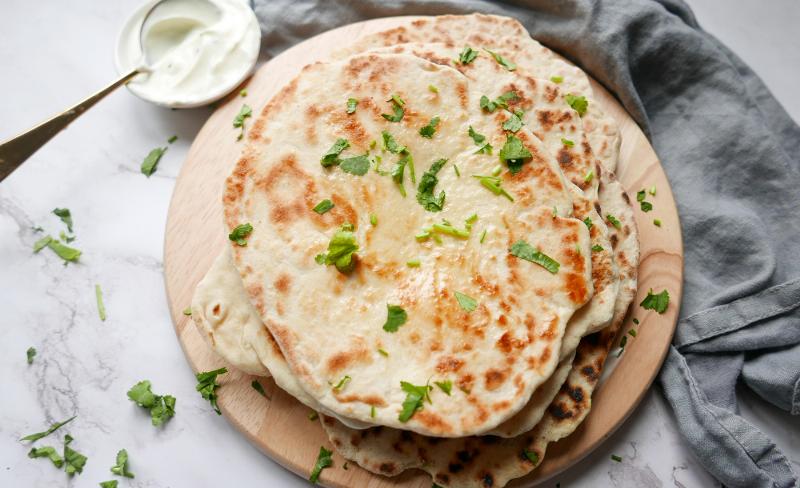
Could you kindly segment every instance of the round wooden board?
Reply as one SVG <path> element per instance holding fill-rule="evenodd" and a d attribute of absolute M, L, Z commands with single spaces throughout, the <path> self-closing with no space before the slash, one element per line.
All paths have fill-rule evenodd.
<path fill-rule="evenodd" d="M 261 67 L 246 85 L 249 94 L 244 99 L 233 93 L 208 120 L 195 139 L 177 181 L 169 210 L 165 239 L 164 262 L 167 294 L 176 333 L 191 367 L 198 372 L 221 367 L 225 363 L 208 348 L 192 323 L 182 312 L 190 303 L 194 289 L 226 242 L 227 232 L 222 225 L 221 186 L 239 155 L 245 141 L 237 141 L 231 122 L 244 103 L 251 105 L 255 113 L 307 64 L 327 58 L 331 52 L 363 35 L 400 25 L 413 17 L 393 17 L 352 24 L 319 35 L 291 48 Z M 633 411 L 651 384 L 662 363 L 674 332 L 682 289 L 683 251 L 677 210 L 668 181 L 652 148 L 639 128 L 612 96 L 594 82 L 596 101 L 618 122 L 622 137 L 621 156 L 616 174 L 633 201 L 637 190 L 657 185 L 657 196 L 647 198 L 655 204 L 653 212 L 645 213 L 635 209 L 641 247 L 639 274 L 639 292 L 633 304 L 638 304 L 650 288 L 670 290 L 671 304 L 663 316 L 634 306 L 635 315 L 641 321 L 636 339 L 629 341 L 624 354 L 611 375 L 594 391 L 592 411 L 573 435 L 549 447 L 542 465 L 532 474 L 514 482 L 512 486 L 530 486 L 553 476 L 582 459 L 601 442 L 611 435 Z M 276 387 L 270 378 L 259 379 L 270 399 L 263 398 L 251 386 L 252 377 L 230 368 L 231 372 L 220 379 L 219 404 L 228 420 L 263 452 L 300 476 L 308 477 L 321 445 L 331 447 L 318 422 L 308 421 L 310 410 Z M 324 485 L 338 487 L 431 487 L 430 476 L 420 471 L 409 471 L 398 477 L 388 478 L 372 474 L 350 463 L 348 470 L 342 470 L 344 460 L 336 453 L 333 468 L 324 470 L 321 481 Z M 626 331 L 633 327 L 630 315 L 621 330 Z M 655 217 L 662 221 L 661 228 L 652 224 Z"/>

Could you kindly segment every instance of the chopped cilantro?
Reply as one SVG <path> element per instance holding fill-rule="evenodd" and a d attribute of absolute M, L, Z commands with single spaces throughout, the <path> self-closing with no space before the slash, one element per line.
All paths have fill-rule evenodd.
<path fill-rule="evenodd" d="M 387 320 L 383 326 L 383 330 L 392 333 L 397 332 L 400 326 L 406 323 L 407 319 L 407 314 L 403 308 L 397 305 L 387 304 Z"/>
<path fill-rule="evenodd" d="M 117 454 L 116 459 L 116 464 L 110 468 L 111 472 L 119 476 L 123 476 L 129 478 L 135 478 L 134 474 L 128 470 L 128 454 L 125 449 L 121 449 Z"/>
<path fill-rule="evenodd" d="M 26 350 L 27 362 L 28 364 L 32 364 L 37 353 L 37 351 L 34 347 L 30 347 Z"/>
<path fill-rule="evenodd" d="M 378 351 L 380 354 L 386 357 L 390 356 L 389 355 L 389 353 L 383 349 L 381 348 L 379 348 Z"/>
<path fill-rule="evenodd" d="M 486 138 L 484 135 L 477 133 L 471 125 L 470 125 L 468 129 L 468 134 L 473 140 L 475 144 L 475 145 L 479 146 L 483 144 Z"/>
<path fill-rule="evenodd" d="M 436 116 L 431 118 L 429 122 L 426 126 L 420 128 L 419 133 L 422 137 L 428 138 L 432 138 L 440 121 L 440 117 Z"/>
<path fill-rule="evenodd" d="M 455 291 L 454 293 L 457 301 L 459 305 L 464 311 L 469 312 L 476 310 L 477 306 L 477 301 L 473 298 L 465 294 Z"/>
<path fill-rule="evenodd" d="M 81 474 L 87 460 L 87 457 L 71 448 L 69 445 L 74 440 L 68 433 L 64 440 L 64 446 L 63 455 L 65 463 L 65 470 L 68 475 L 72 476 L 76 473 Z"/>
<path fill-rule="evenodd" d="M 619 455 L 612 454 L 611 457 L 612 460 L 617 462 L 621 462 L 622 461 L 622 457 L 618 456 Z"/>
<path fill-rule="evenodd" d="M 251 381 L 251 387 L 255 390 L 262 396 L 268 399 L 270 398 L 266 393 L 263 387 L 260 383 L 259 381 L 255 379 Z"/>
<path fill-rule="evenodd" d="M 469 64 L 475 60 L 479 53 L 466 45 L 459 55 L 458 61 L 463 65 Z"/>
<path fill-rule="evenodd" d="M 242 97 L 246 97 L 248 94 L 248 90 L 245 88 L 244 88 L 240 90 L 239 95 Z"/>
<path fill-rule="evenodd" d="M 506 190 L 501 187 L 502 179 L 496 176 L 491 176 L 473 175 L 473 177 L 478 179 L 483 186 L 491 191 L 496 195 L 502 195 L 510 201 L 514 202 L 514 199 Z"/>
<path fill-rule="evenodd" d="M 662 223 L 660 219 L 654 219 L 653 224 L 661 228 Z"/>
<path fill-rule="evenodd" d="M 315 465 L 310 475 L 309 479 L 312 483 L 316 484 L 320 476 L 322 470 L 333 465 L 332 456 L 333 452 L 330 450 L 328 450 L 321 446 Z"/>
<path fill-rule="evenodd" d="M 63 466 L 64 462 L 63 458 L 59 455 L 54 447 L 50 446 L 42 446 L 44 447 L 33 448 L 29 451 L 28 456 L 30 458 L 37 458 L 46 457 L 50 459 L 54 466 L 60 468 Z"/>
<path fill-rule="evenodd" d="M 351 377 L 348 375 L 344 375 L 340 380 L 333 388 L 335 390 L 341 390 L 351 381 Z"/>
<path fill-rule="evenodd" d="M 359 102 L 360 101 L 354 98 L 348 98 L 346 106 L 346 111 L 349 115 L 355 112 L 358 104 Z"/>
<path fill-rule="evenodd" d="M 524 457 L 534 464 L 534 465 L 538 464 L 539 460 L 539 456 L 535 451 L 526 449 L 523 452 Z"/>
<path fill-rule="evenodd" d="M 118 488 L 118 481 L 116 480 L 107 480 L 109 481 L 104 481 L 99 483 L 100 488 Z"/>
<path fill-rule="evenodd" d="M 50 241 L 54 240 L 51 236 L 47 235 L 38 240 L 34 243 L 33 250 L 34 253 L 38 253 L 42 249 L 48 245 Z"/>
<path fill-rule="evenodd" d="M 439 233 L 453 236 L 454 237 L 466 239 L 470 236 L 469 230 L 464 230 L 454 227 L 451 223 L 447 221 L 443 221 L 442 223 L 434 223 L 431 228 Z"/>
<path fill-rule="evenodd" d="M 152 175 L 155 171 L 158 164 L 161 158 L 167 149 L 166 147 L 162 148 L 158 147 L 150 151 L 141 164 L 140 169 L 142 173 L 148 177 Z"/>
<path fill-rule="evenodd" d="M 521 118 L 517 113 L 511 113 L 509 117 L 502 125 L 503 129 L 510 132 L 515 133 L 521 129 L 523 125 Z"/>
<path fill-rule="evenodd" d="M 481 235 L 481 236 L 479 241 L 482 245 L 484 241 L 487 234 L 487 230 L 484 229 Z"/>
<path fill-rule="evenodd" d="M 590 169 L 586 174 L 584 177 L 584 182 L 589 183 L 591 182 L 594 177 L 594 171 Z"/>
<path fill-rule="evenodd" d="M 345 225 L 336 232 L 329 243 L 328 248 L 328 253 L 318 255 L 315 259 L 318 264 L 335 265 L 338 271 L 345 274 L 350 272 L 354 269 L 355 263 L 353 259 L 354 253 L 358 251 L 359 247 L 351 230 L 346 230 L 350 228 Z"/>
<path fill-rule="evenodd" d="M 484 50 L 488 52 L 494 59 L 498 63 L 509 71 L 513 71 L 517 68 L 516 64 L 511 61 L 504 58 L 499 54 L 484 48 Z"/>
<path fill-rule="evenodd" d="M 640 322 L 637 318 L 633 318 L 632 320 L 634 324 L 639 325 L 640 323 Z"/>
<path fill-rule="evenodd" d="M 147 380 L 143 380 L 136 384 L 127 392 L 127 396 L 139 406 L 148 409 L 151 415 L 151 421 L 154 426 L 159 426 L 174 416 L 176 399 L 170 395 L 166 395 L 162 396 L 154 394 L 151 390 L 151 383 Z"/>
<path fill-rule="evenodd" d="M 619 349 L 616 355 L 618 357 L 620 357 L 624 351 L 625 347 L 627 343 L 627 336 L 623 336 L 621 340 L 620 339 Z"/>
<path fill-rule="evenodd" d="M 320 162 L 323 167 L 329 167 L 340 163 L 339 156 L 342 152 L 350 146 L 349 142 L 343 138 L 338 138 L 332 146 L 323 156 Z"/>
<path fill-rule="evenodd" d="M 443 392 L 449 396 L 451 395 L 452 385 L 452 381 L 450 380 L 443 380 L 445 381 L 438 382 L 438 381 L 433 383 L 440 388 Z"/>
<path fill-rule="evenodd" d="M 73 222 L 70 210 L 66 208 L 56 208 L 51 212 L 59 217 L 62 222 L 66 225 L 69 233 L 73 233 Z"/>
<path fill-rule="evenodd" d="M 239 112 L 235 117 L 233 121 L 233 128 L 241 128 L 241 131 L 237 138 L 237 141 L 242 139 L 244 137 L 245 129 L 245 119 L 252 117 L 252 109 L 247 104 L 243 104 Z"/>
<path fill-rule="evenodd" d="M 628 332 L 629 335 L 633 337 L 636 337 L 637 335 L 637 333 L 635 329 L 630 329 Z"/>
<path fill-rule="evenodd" d="M 192 312 L 191 307 L 188 307 L 184 309 L 182 313 L 186 316 L 191 316 L 192 314 Z"/>
<path fill-rule="evenodd" d="M 20 441 L 29 441 L 34 442 L 47 436 L 51 434 L 63 426 L 67 424 L 76 418 L 76 416 L 74 416 L 62 422 L 58 422 L 52 425 L 45 431 L 33 434 L 31 434 L 21 438 Z"/>
<path fill-rule="evenodd" d="M 563 145 L 571 147 L 574 146 L 574 141 L 565 138 L 561 138 L 561 141 Z"/>
<path fill-rule="evenodd" d="M 485 110 L 490 113 L 494 112 L 498 107 L 503 108 L 508 108 L 508 102 L 517 100 L 520 97 L 513 91 L 507 91 L 494 100 L 490 100 L 487 96 L 481 96 L 479 103 L 481 109 Z"/>
<path fill-rule="evenodd" d="M 656 194 L 657 190 L 655 185 L 653 185 L 648 191 L 652 196 L 656 196 Z"/>
<path fill-rule="evenodd" d="M 318 412 L 312 410 L 308 415 L 308 419 L 311 421 L 316 421 L 319 417 Z"/>
<path fill-rule="evenodd" d="M 587 228 L 590 229 L 592 228 L 594 224 L 589 216 L 587 216 L 583 221 Z"/>
<path fill-rule="evenodd" d="M 227 373 L 229 371 L 224 367 L 218 369 L 206 372 L 201 372 L 196 374 L 196 378 L 198 382 L 196 389 L 204 399 L 208 400 L 216 413 L 221 416 L 221 412 L 217 404 L 217 398 L 216 390 L 220 385 L 216 383 L 216 380 L 219 375 Z"/>
<path fill-rule="evenodd" d="M 244 223 L 246 224 L 241 224 L 236 227 L 232 231 L 229 235 L 229 239 L 235 243 L 240 246 L 246 246 L 247 244 L 246 238 L 251 234 L 253 230 L 253 226 L 248 223 Z"/>
<path fill-rule="evenodd" d="M 533 156 L 528 149 L 524 146 L 521 140 L 512 134 L 508 134 L 507 139 L 499 154 L 500 159 L 505 162 L 512 174 L 518 173 L 525 162 Z"/>
<path fill-rule="evenodd" d="M 402 410 L 398 417 L 400 421 L 405 423 L 413 416 L 415 412 L 423 408 L 423 401 L 427 398 L 431 388 L 429 385 L 417 386 L 401 380 L 401 389 L 407 393 L 407 396 L 402 405 Z"/>
<path fill-rule="evenodd" d="M 592 246 L 591 249 L 594 252 L 599 252 L 603 251 L 603 247 L 597 244 L 596 244 Z"/>
<path fill-rule="evenodd" d="M 102 291 L 99 284 L 95 284 L 95 289 L 96 301 L 98 310 L 98 314 L 101 321 L 106 321 L 106 311 L 103 300 Z"/>
<path fill-rule="evenodd" d="M 431 84 L 428 85 L 428 90 L 433 93 L 438 94 L 439 92 L 437 87 Z"/>
<path fill-rule="evenodd" d="M 70 243 L 76 239 L 76 237 L 74 236 L 68 236 L 64 231 L 60 231 L 59 234 L 59 238 L 63 241 L 67 243 Z"/>
<path fill-rule="evenodd" d="M 371 405 L 370 408 L 370 416 L 371 418 L 375 418 L 376 416 L 376 409 L 374 405 Z"/>
<path fill-rule="evenodd" d="M 317 213 L 321 215 L 331 210 L 335 206 L 330 199 L 324 199 L 317 204 L 312 210 Z"/>
<path fill-rule="evenodd" d="M 63 244 L 57 240 L 51 238 L 46 245 L 52 250 L 61 258 L 65 261 L 65 265 L 69 262 L 76 262 L 79 258 L 81 256 L 82 252 L 74 248 L 67 246 Z"/>
<path fill-rule="evenodd" d="M 457 165 L 454 164 L 453 167 L 454 171 L 456 175 L 456 176 L 460 178 L 461 174 L 460 175 L 460 171 L 457 166 Z"/>
<path fill-rule="evenodd" d="M 666 289 L 657 294 L 654 294 L 652 289 L 650 289 L 647 295 L 640 304 L 641 308 L 653 310 L 662 315 L 667 310 L 669 303 L 669 294 Z"/>
<path fill-rule="evenodd" d="M 366 154 L 363 155 L 347 158 L 340 161 L 340 167 L 344 172 L 359 176 L 365 175 L 368 171 L 370 166 L 370 162 Z"/>
<path fill-rule="evenodd" d="M 647 212 L 652 211 L 653 207 L 652 203 L 645 201 L 641 201 L 640 204 L 641 209 L 643 212 Z"/>
<path fill-rule="evenodd" d="M 637 202 L 642 202 L 645 200 L 646 196 L 646 190 L 642 189 L 643 190 L 638 191 L 636 197 Z"/>
<path fill-rule="evenodd" d="M 407 266 L 413 268 L 417 268 L 421 266 L 421 262 L 420 259 L 416 258 L 415 259 L 409 260 L 406 263 Z"/>
<path fill-rule="evenodd" d="M 584 116 L 588 108 L 589 101 L 583 96 L 579 96 L 572 94 L 567 94 L 564 98 L 568 105 L 576 111 L 580 116 Z"/>
<path fill-rule="evenodd" d="M 175 143 L 173 142 L 177 141 L 178 137 L 177 135 L 173 135 L 166 141 L 170 144 Z"/>
<path fill-rule="evenodd" d="M 388 101 L 392 102 L 392 106 L 393 114 L 381 114 L 383 118 L 391 122 L 399 122 L 403 119 L 404 113 L 403 107 L 405 103 L 398 95 L 393 95 Z"/>
<path fill-rule="evenodd" d="M 436 175 L 441 169 L 447 161 L 447 159 L 439 159 L 433 163 L 430 169 L 422 175 L 418 188 L 417 195 L 417 200 L 427 211 L 434 212 L 442 211 L 445 199 L 445 192 L 441 191 L 438 196 L 434 194 L 434 188 L 438 182 Z"/>
<path fill-rule="evenodd" d="M 509 248 L 510 254 L 517 257 L 540 265 L 552 274 L 556 274 L 559 270 L 560 264 L 556 261 L 533 247 L 523 240 L 519 240 Z"/>
<path fill-rule="evenodd" d="M 621 229 L 622 225 L 620 221 L 613 215 L 612 214 L 608 214 L 607 213 L 606 218 L 610 224 L 611 223 L 616 229 Z"/>
<path fill-rule="evenodd" d="M 376 226 L 378 223 L 378 219 L 376 215 L 374 214 L 370 214 L 369 216 L 369 220 L 372 226 Z"/>
<path fill-rule="evenodd" d="M 383 148 L 394 154 L 401 154 L 407 152 L 407 148 L 397 143 L 392 134 L 386 131 L 382 131 Z"/>
<path fill-rule="evenodd" d="M 549 79 L 554 83 L 559 84 L 563 82 L 563 77 L 561 76 L 553 76 Z"/>

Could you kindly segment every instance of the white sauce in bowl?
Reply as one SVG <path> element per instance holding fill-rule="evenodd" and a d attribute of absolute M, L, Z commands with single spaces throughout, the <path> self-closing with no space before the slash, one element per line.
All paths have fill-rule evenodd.
<path fill-rule="evenodd" d="M 260 29 L 255 15 L 245 0 L 173 0 L 155 10 L 142 31 L 142 23 L 146 14 L 157 1 L 153 0 L 139 8 L 125 24 L 117 42 L 116 61 L 117 70 L 121 74 L 146 64 L 151 71 L 137 76 L 126 85 L 137 96 L 157 104 L 178 108 L 187 108 L 208 104 L 224 96 L 240 84 L 253 71 L 260 47 Z"/>

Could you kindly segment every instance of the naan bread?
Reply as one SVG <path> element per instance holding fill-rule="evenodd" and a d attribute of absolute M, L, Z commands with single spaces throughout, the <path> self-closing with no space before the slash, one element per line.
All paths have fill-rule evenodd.
<path fill-rule="evenodd" d="M 582 221 L 570 217 L 572 203 L 562 171 L 538 138 L 523 127 L 515 135 L 533 155 L 518 174 L 502 173 L 502 186 L 515 198 L 512 202 L 487 190 L 470 176 L 491 174 L 498 157 L 479 154 L 467 131 L 470 125 L 498 149 L 506 142 L 506 133 L 480 111 L 478 97 L 458 71 L 407 55 L 366 53 L 341 62 L 309 66 L 269 103 L 251 129 L 247 149 L 228 180 L 224 199 L 226 222 L 230 229 L 248 221 L 255 227 L 244 248 L 232 243 L 235 263 L 251 302 L 279 345 L 299 385 L 325 408 L 343 417 L 445 437 L 482 433 L 516 414 L 555 369 L 566 322 L 592 295 L 589 231 Z M 447 192 L 443 211 L 428 212 L 411 196 L 403 198 L 390 177 L 371 171 L 361 177 L 320 166 L 320 158 L 338 138 L 347 138 L 351 145 L 342 158 L 368 153 L 392 162 L 397 156 L 370 150 L 370 142 L 386 130 L 413 155 L 418 177 L 440 158 L 449 160 L 438 175 L 435 193 Z M 316 263 L 314 256 L 324 252 L 332 235 L 346 222 L 352 223 L 359 247 L 356 269 L 350 276 Z M 435 389 L 431 393 L 432 401 L 405 423 L 398 419 L 407 395 L 400 387 L 401 380 L 417 385 L 446 380 L 453 381 L 452 396 Z M 445 219 L 459 228 L 471 214 L 479 215 L 468 240 L 444 235 L 441 244 L 412 238 L 424 227 Z M 509 254 L 509 247 L 522 238 L 562 265 L 556 274 Z M 403 306 L 409 320 L 393 333 L 383 330 L 389 304 Z M 393 110 L 388 100 L 394 93 L 404 100 L 405 117 L 398 123 L 387 122 L 380 114 Z M 453 295 L 457 291 L 475 298 L 479 304 L 473 313 L 463 311 Z M 432 140 L 421 137 L 417 131 L 436 115 L 442 119 Z M 327 197 L 337 206 L 322 216 L 310 209 Z M 344 102 L 351 97 L 360 100 L 355 114 L 346 114 Z M 420 268 L 408 268 L 405 261 L 420 258 Z M 478 241 L 482 230 L 488 230 L 483 244 Z M 377 226 L 370 225 L 370 215 L 377 216 Z"/>
<path fill-rule="evenodd" d="M 487 48 L 512 61 L 535 77 L 548 80 L 554 77 L 561 77 L 560 85 L 565 93 L 586 96 L 589 101 L 588 111 L 583 118 L 586 131 L 595 153 L 606 169 L 615 170 L 619 152 L 620 139 L 617 125 L 612 118 L 604 113 L 594 101 L 593 93 L 587 76 L 583 71 L 567 62 L 560 56 L 531 38 L 526 29 L 516 20 L 508 17 L 480 14 L 467 15 L 448 15 L 423 18 L 411 21 L 406 25 L 362 37 L 351 45 L 335 53 L 334 57 L 344 58 L 350 55 L 378 47 L 417 42 L 434 43 L 440 42 L 457 46 L 471 45 L 474 49 Z"/>

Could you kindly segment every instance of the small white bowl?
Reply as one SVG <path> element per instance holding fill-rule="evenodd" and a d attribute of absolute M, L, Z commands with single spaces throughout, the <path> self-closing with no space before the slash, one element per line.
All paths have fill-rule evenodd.
<path fill-rule="evenodd" d="M 151 103 L 172 108 L 192 108 L 207 105 L 220 99 L 232 91 L 251 75 L 257 62 L 260 45 L 260 28 L 254 12 L 248 7 L 249 13 L 253 16 L 247 28 L 251 30 L 248 41 L 253 43 L 252 59 L 248 59 L 248 64 L 242 66 L 241 76 L 235 77 L 231 81 L 196 99 L 177 101 L 157 99 L 138 89 L 135 83 L 129 83 L 125 86 L 135 95 Z M 139 34 L 144 17 L 159 0 L 148 0 L 134 11 L 125 23 L 117 38 L 115 53 L 115 67 L 120 76 L 138 67 L 143 56 L 139 39 Z M 217 3 L 217 0 L 208 0 L 213 3 Z M 247 0 L 242 0 L 243 4 Z"/>

